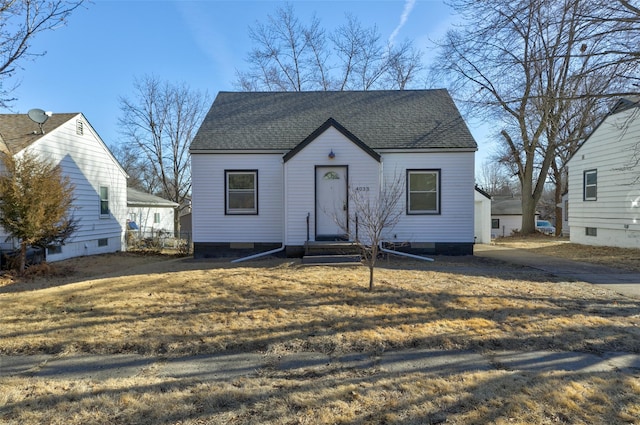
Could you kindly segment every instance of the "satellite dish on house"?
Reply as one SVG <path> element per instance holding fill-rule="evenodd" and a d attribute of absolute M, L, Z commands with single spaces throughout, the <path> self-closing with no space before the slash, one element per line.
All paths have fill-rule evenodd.
<path fill-rule="evenodd" d="M 43 125 L 48 119 L 51 115 L 51 112 L 46 112 L 41 109 L 34 108 L 28 111 L 28 115 L 30 119 L 38 124 L 40 129 L 41 134 L 44 134 Z"/>

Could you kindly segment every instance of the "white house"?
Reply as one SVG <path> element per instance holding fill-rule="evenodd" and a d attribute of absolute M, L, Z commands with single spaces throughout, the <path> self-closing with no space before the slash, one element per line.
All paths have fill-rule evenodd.
<path fill-rule="evenodd" d="M 491 238 L 511 236 L 514 232 L 519 232 L 522 225 L 522 199 L 509 196 L 494 196 L 491 205 Z M 535 218 L 537 220 L 540 214 L 536 211 Z"/>
<path fill-rule="evenodd" d="M 506 198 L 494 197 L 491 208 L 491 232 L 492 238 L 511 236 L 513 232 L 518 232 L 522 225 L 522 200 L 511 197 Z"/>
<path fill-rule="evenodd" d="M 174 214 L 178 204 L 160 197 L 153 195 L 131 188 L 127 188 L 127 217 L 128 223 L 135 223 L 136 229 L 132 229 L 141 236 L 156 235 L 158 232 L 171 235 L 174 235 Z"/>
<path fill-rule="evenodd" d="M 640 97 L 620 100 L 608 116 L 603 120 L 568 162 L 569 174 L 568 196 L 569 200 L 568 216 L 571 242 L 589 245 L 612 246 L 634 248 L 640 248 Z"/>
<path fill-rule="evenodd" d="M 54 114 L 42 124 L 36 123 L 25 114 L 0 114 L 0 151 L 9 155 L 20 156 L 29 151 L 60 165 L 64 174 L 70 177 L 75 187 L 74 191 L 73 214 L 79 224 L 78 230 L 64 246 L 51 247 L 47 251 L 47 261 L 56 261 L 78 256 L 114 252 L 122 249 L 125 231 L 124 227 L 127 213 L 126 196 L 126 174 L 99 136 L 82 113 Z M 4 243 L 8 235 L 0 228 L 0 237 Z M 8 242 L 16 247 L 18 241 Z"/>
<path fill-rule="evenodd" d="M 480 188 L 476 187 L 475 190 L 474 204 L 475 236 L 475 243 L 483 244 L 487 244 L 491 243 L 491 196 Z"/>
<path fill-rule="evenodd" d="M 561 236 L 565 236 L 565 237 L 570 235 L 570 231 L 568 217 L 569 205 L 568 196 L 568 192 L 566 192 L 562 195 L 561 202 L 562 203 L 555 205 L 560 208 L 562 212 L 562 232 Z"/>
<path fill-rule="evenodd" d="M 337 240 L 352 237 L 356 229 L 346 231 L 335 223 L 354 219 L 353 203 L 348 196 L 349 191 L 377 194 L 380 187 L 398 179 L 403 184 L 402 215 L 398 224 L 384 235 L 386 241 L 395 243 L 410 252 L 437 254 L 472 254 L 474 241 L 474 157 L 477 146 L 447 90 L 405 90 L 407 91 L 219 93 L 190 146 L 192 165 L 192 213 L 194 256 L 198 258 L 222 255 L 235 249 L 258 251 L 282 247 L 290 255 L 299 255 L 308 241 Z"/>

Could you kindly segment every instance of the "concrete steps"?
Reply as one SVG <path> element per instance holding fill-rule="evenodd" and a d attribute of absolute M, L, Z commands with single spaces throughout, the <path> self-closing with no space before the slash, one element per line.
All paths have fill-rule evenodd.
<path fill-rule="evenodd" d="M 360 250 L 357 244 L 353 242 L 343 241 L 309 241 L 305 243 L 305 254 L 302 259 L 302 264 L 320 264 L 325 265 L 329 264 L 352 265 L 361 264 Z"/>
<path fill-rule="evenodd" d="M 305 255 L 302 259 L 302 264 L 313 265 L 313 264 L 322 265 L 336 264 L 343 265 L 361 265 L 361 259 L 360 255 Z"/>

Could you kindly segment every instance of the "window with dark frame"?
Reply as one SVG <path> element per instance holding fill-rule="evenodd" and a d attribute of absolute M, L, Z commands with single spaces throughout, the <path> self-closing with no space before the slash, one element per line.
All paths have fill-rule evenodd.
<path fill-rule="evenodd" d="M 585 201 L 593 201 L 597 200 L 597 170 L 589 170 L 584 172 L 584 190 L 583 195 Z"/>
<path fill-rule="evenodd" d="M 257 194 L 258 176 L 257 170 L 225 170 L 225 214 L 232 215 L 258 215 L 258 198 Z"/>
<path fill-rule="evenodd" d="M 597 237 L 597 228 L 591 227 L 587 227 L 586 226 L 585 231 L 586 236 L 590 236 Z"/>
<path fill-rule="evenodd" d="M 491 228 L 494 229 L 499 229 L 500 227 L 500 219 L 492 219 L 491 222 Z"/>
<path fill-rule="evenodd" d="M 407 214 L 440 214 L 440 170 L 407 170 Z"/>
<path fill-rule="evenodd" d="M 47 247 L 47 255 L 51 255 L 58 254 L 62 253 L 62 246 L 60 245 L 52 245 Z"/>
<path fill-rule="evenodd" d="M 100 189 L 100 215 L 104 216 L 109 214 L 109 188 L 105 186 L 101 186 Z"/>

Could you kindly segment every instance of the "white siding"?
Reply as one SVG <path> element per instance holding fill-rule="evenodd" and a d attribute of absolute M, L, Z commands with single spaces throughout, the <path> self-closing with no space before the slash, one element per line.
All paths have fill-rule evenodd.
<path fill-rule="evenodd" d="M 170 207 L 129 207 L 127 211 L 127 219 L 134 221 L 138 226 L 140 231 L 143 235 L 160 231 L 167 233 L 173 234 L 174 224 L 174 213 L 175 209 Z M 159 222 L 155 223 L 155 215 L 159 214 Z"/>
<path fill-rule="evenodd" d="M 28 150 L 61 165 L 63 174 L 69 176 L 75 186 L 74 193 L 74 217 L 79 221 L 79 228 L 69 241 L 63 246 L 60 254 L 47 255 L 47 261 L 57 261 L 77 256 L 113 252 L 122 250 L 127 209 L 126 202 L 126 176 L 104 144 L 81 114 L 47 134 L 31 145 Z M 109 203 L 110 215 L 100 216 L 100 186 L 109 186 Z M 81 135 L 76 134 L 76 120 L 83 120 L 85 132 Z M 107 246 L 98 246 L 98 240 L 108 240 Z"/>
<path fill-rule="evenodd" d="M 310 240 L 315 240 L 315 166 L 348 166 L 349 187 L 368 187 L 370 193 L 376 193 L 379 185 L 379 162 L 337 130 L 331 127 L 291 158 L 285 164 L 286 192 L 286 245 L 299 246 L 305 244 L 307 233 L 306 219 L 308 213 L 310 218 Z M 336 155 L 333 159 L 328 157 L 331 150 Z"/>
<path fill-rule="evenodd" d="M 197 243 L 251 242 L 270 243 L 281 243 L 283 239 L 282 225 L 283 219 L 283 179 L 282 154 L 192 154 L 192 207 L 193 241 Z M 225 170 L 258 170 L 258 215 L 225 215 Z"/>
<path fill-rule="evenodd" d="M 608 117 L 595 131 L 569 162 L 569 225 L 571 229 L 570 237 L 572 242 L 593 245 L 629 247 L 640 248 L 640 183 L 636 180 L 640 173 L 640 167 L 628 170 L 623 170 L 633 158 L 640 154 L 640 108 L 633 108 Z M 583 174 L 589 170 L 597 170 L 597 201 L 585 201 L 583 195 Z M 586 227 L 597 228 L 597 236 L 586 236 Z"/>
<path fill-rule="evenodd" d="M 474 218 L 475 222 L 474 226 L 475 234 L 475 242 L 481 244 L 489 244 L 491 241 L 491 200 L 477 191 L 475 191 L 474 196 L 475 200 L 474 205 Z"/>
<path fill-rule="evenodd" d="M 491 215 L 492 220 L 497 219 L 499 220 L 499 229 L 491 229 L 491 234 L 492 238 L 503 237 L 509 237 L 515 232 L 519 231 L 522 225 L 522 215 Z"/>
<path fill-rule="evenodd" d="M 440 170 L 440 214 L 434 215 L 410 215 L 404 214 L 399 224 L 393 229 L 389 231 L 389 239 L 395 242 L 437 242 L 474 243 L 474 152 L 440 153 L 393 153 L 383 154 L 383 166 L 386 180 L 392 179 L 394 175 L 406 178 L 406 169 L 421 169 Z M 406 196 L 402 202 L 402 208 L 406 209 Z"/>
<path fill-rule="evenodd" d="M 266 243 L 281 243 L 284 232 L 284 243 L 289 246 L 303 246 L 307 238 L 307 216 L 309 216 L 309 240 L 315 240 L 315 171 L 317 166 L 348 166 L 348 186 L 366 188 L 372 194 L 378 193 L 382 168 L 384 181 L 391 181 L 396 177 L 406 184 L 406 169 L 440 169 L 440 189 L 441 213 L 434 215 L 406 215 L 406 191 L 401 198 L 402 214 L 400 224 L 386 232 L 385 239 L 390 241 L 418 243 L 423 242 L 474 243 L 474 152 L 384 153 L 380 163 L 332 126 L 283 164 L 282 154 L 192 154 L 192 201 L 193 239 L 195 243 L 257 242 Z M 224 215 L 224 170 L 251 170 L 258 170 L 259 215 Z M 328 157 L 333 150 L 335 157 Z M 354 212 L 350 208 L 351 219 Z"/>

